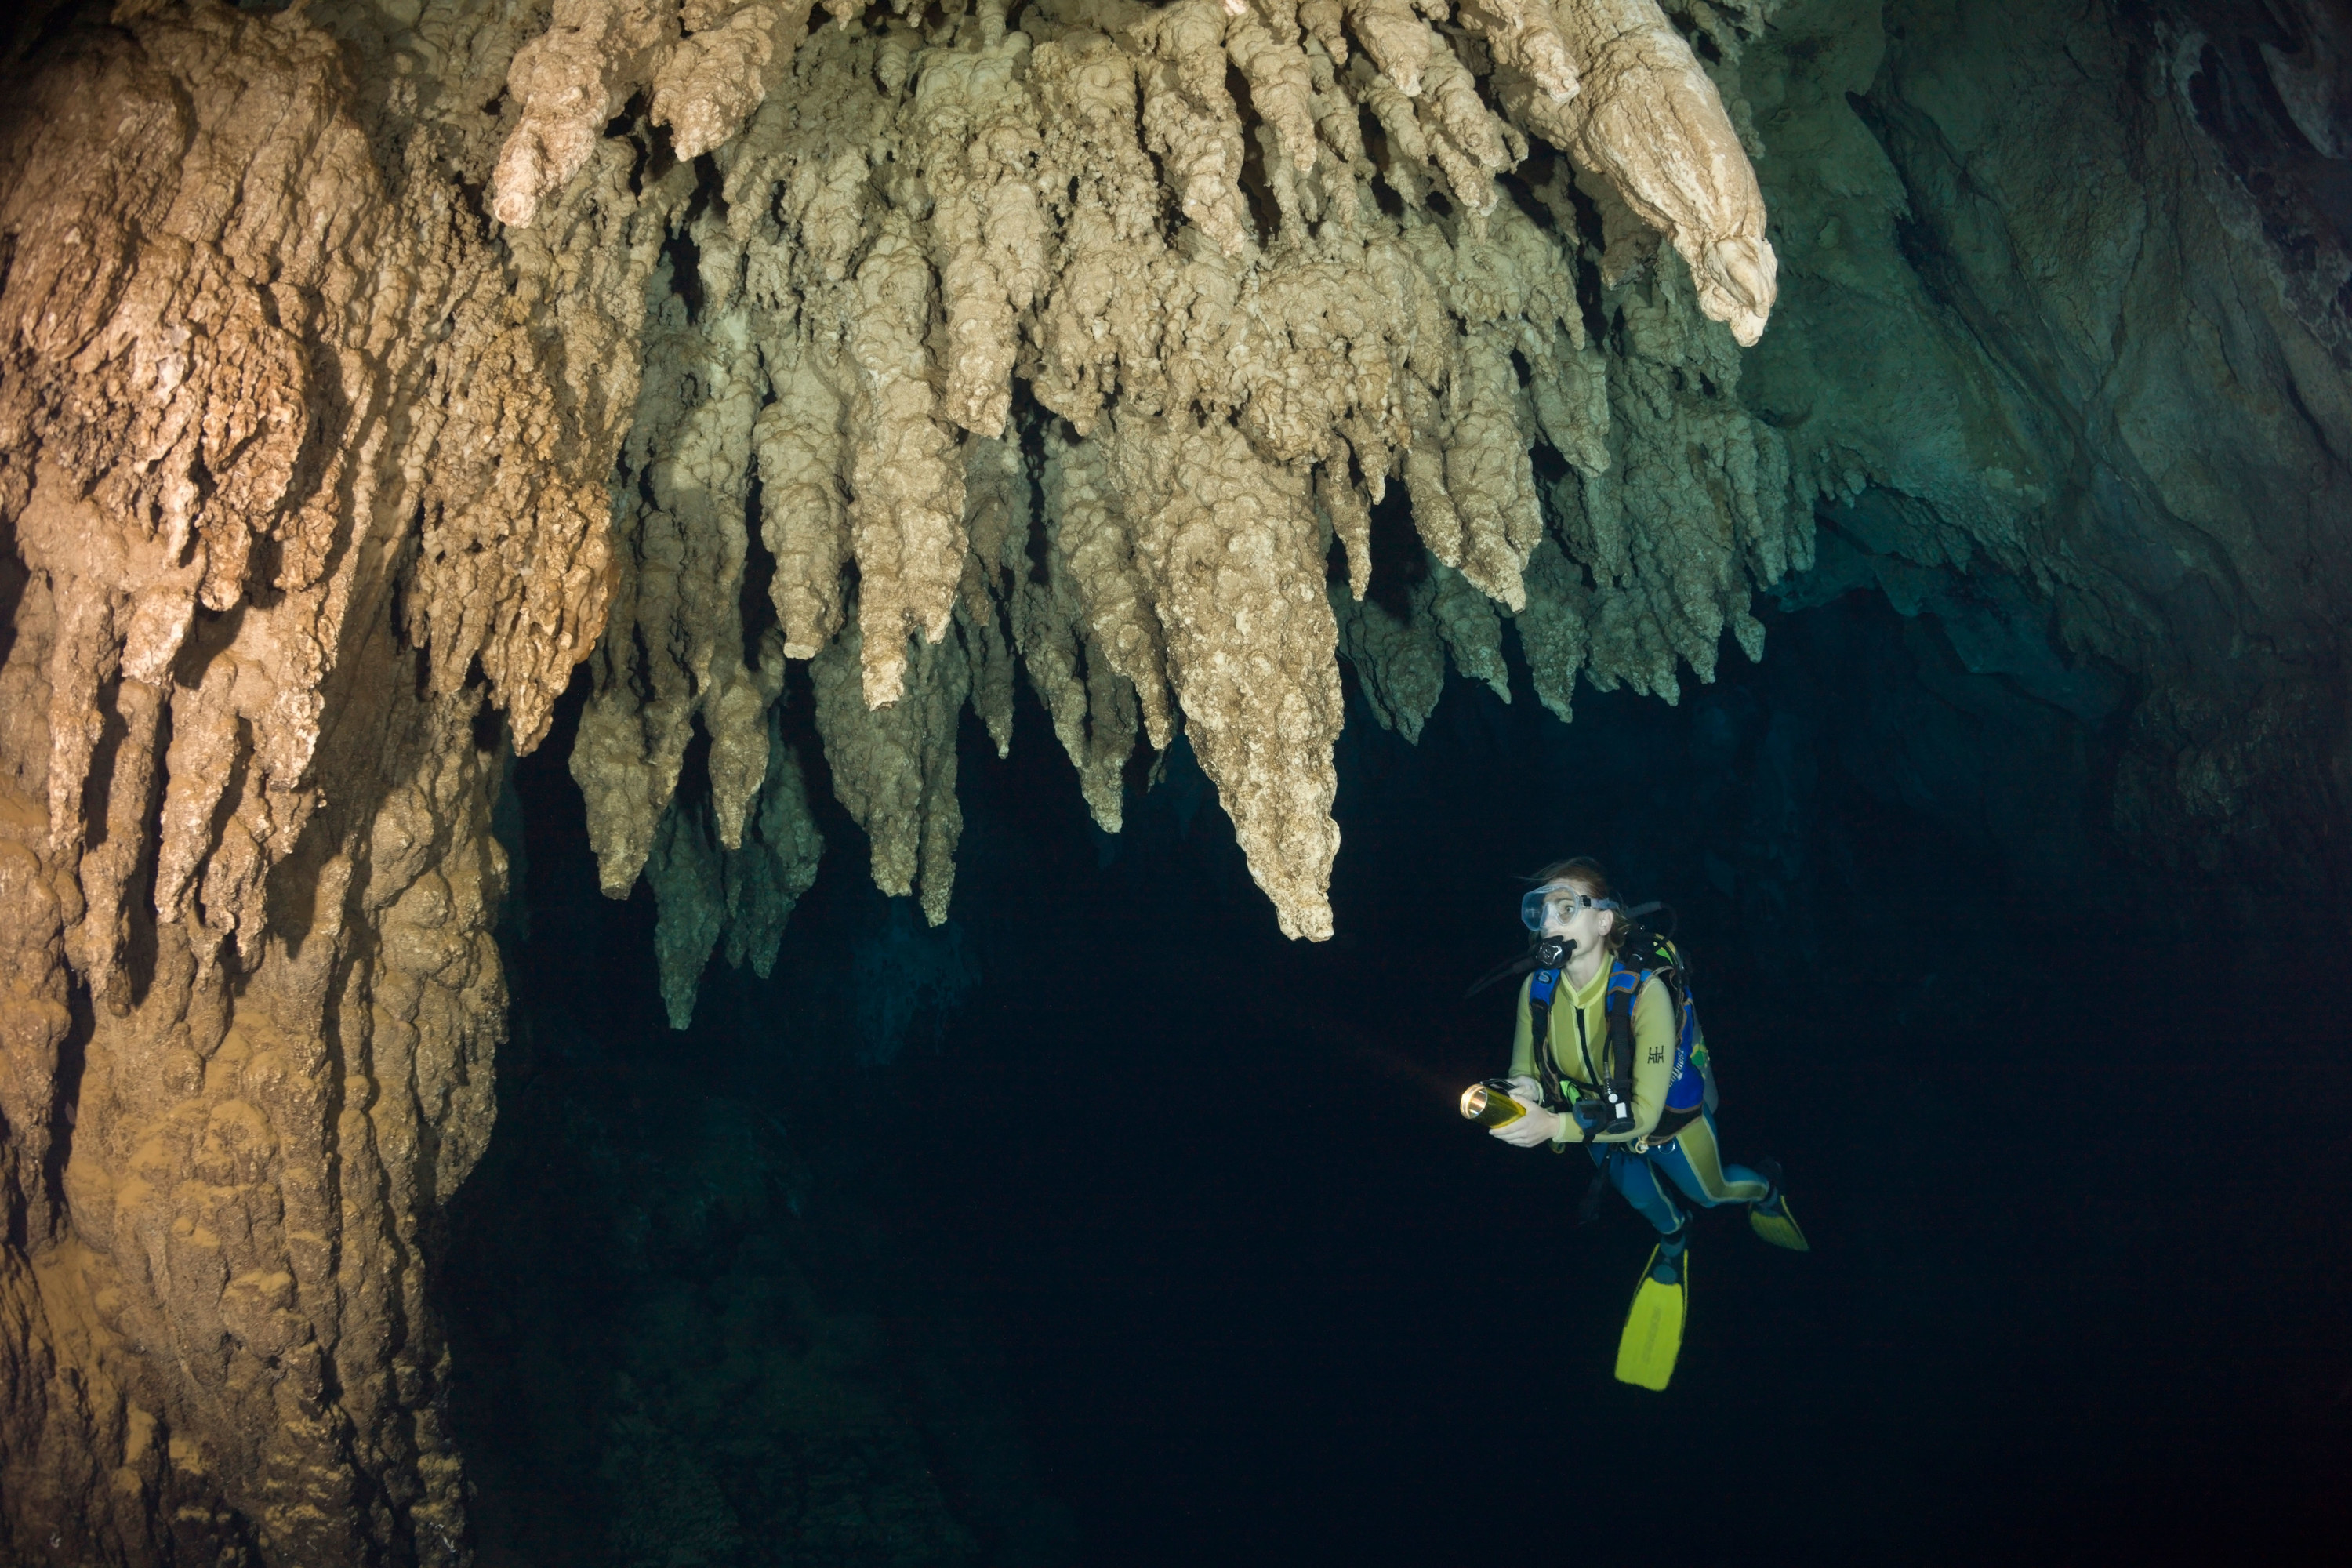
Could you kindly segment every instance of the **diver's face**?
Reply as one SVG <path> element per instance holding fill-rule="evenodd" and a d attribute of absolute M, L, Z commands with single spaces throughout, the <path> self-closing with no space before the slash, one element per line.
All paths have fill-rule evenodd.
<path fill-rule="evenodd" d="M 1578 952 L 1591 952 L 1602 946 L 1615 921 L 1614 911 L 1593 909 L 1582 901 L 1583 889 L 1566 885 L 1547 891 L 1542 934 L 1546 937 L 1566 937 L 1574 942 Z"/>

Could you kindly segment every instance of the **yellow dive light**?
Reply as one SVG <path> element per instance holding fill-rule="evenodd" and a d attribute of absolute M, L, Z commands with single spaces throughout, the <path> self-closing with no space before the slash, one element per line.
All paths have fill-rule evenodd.
<path fill-rule="evenodd" d="M 1508 1094 L 1507 1080 L 1491 1080 L 1471 1086 L 1463 1092 L 1459 1102 L 1462 1116 L 1485 1127 L 1493 1128 L 1509 1124 L 1525 1115 L 1526 1108 Z"/>

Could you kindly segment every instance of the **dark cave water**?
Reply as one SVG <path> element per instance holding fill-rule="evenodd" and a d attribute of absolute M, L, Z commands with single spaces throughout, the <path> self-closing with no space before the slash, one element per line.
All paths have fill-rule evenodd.
<path fill-rule="evenodd" d="M 1769 619 L 1770 652 L 1667 705 L 1584 690 L 1573 726 L 1455 679 L 1416 750 L 1352 709 L 1340 751 L 1335 942 L 1286 943 L 1182 748 L 1116 839 L 1097 831 L 1026 689 L 1009 763 L 969 731 L 960 787 L 967 820 L 951 924 L 938 933 L 877 893 L 803 734 L 829 853 L 768 984 L 713 963 L 690 1031 L 669 1031 L 656 988 L 650 897 L 600 899 L 560 733 L 514 771 L 527 860 L 507 935 L 516 1005 L 493 1149 L 455 1205 L 443 1289 L 483 1564 L 1445 1563 L 1553 1552 L 1667 1550 L 1680 1562 L 2095 1560 L 2301 1547 L 2352 1525 L 2340 1475 L 2352 1452 L 2352 1280 L 2334 1233 L 2347 1211 L 2341 906 L 2322 891 L 2288 896 L 2251 924 L 2231 884 L 2295 887 L 2285 868 L 2242 868 L 2226 882 L 2127 866 L 2101 832 L 2108 724 L 2045 701 L 2030 677 L 1969 674 L 1946 626 L 1858 592 Z M 1616 1200 L 1578 1229 L 1584 1164 L 1501 1146 L 1458 1121 L 1452 1099 L 1508 1052 L 1508 991 L 1464 1001 L 1465 984 L 1519 946 L 1517 874 L 1571 852 L 1598 854 L 1633 894 L 1675 904 L 1717 1061 L 1727 1153 L 1780 1156 L 1815 1252 L 1774 1253 L 1732 1212 L 1701 1215 L 1681 1367 L 1663 1396 L 1614 1384 L 1610 1363 L 1648 1233 Z"/>

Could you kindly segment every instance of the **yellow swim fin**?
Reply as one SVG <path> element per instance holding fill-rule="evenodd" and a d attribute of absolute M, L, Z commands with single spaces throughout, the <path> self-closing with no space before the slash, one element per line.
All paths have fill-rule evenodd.
<path fill-rule="evenodd" d="M 1756 1168 L 1769 1182 L 1768 1196 L 1749 1207 L 1748 1219 L 1754 1233 L 1769 1244 L 1791 1251 L 1810 1252 L 1810 1245 L 1788 1206 L 1786 1195 L 1780 1187 L 1781 1171 L 1777 1160 L 1759 1161 Z"/>
<path fill-rule="evenodd" d="M 1810 1252 L 1810 1244 L 1782 1198 L 1777 1204 L 1778 1212 L 1769 1213 L 1760 1205 L 1751 1207 L 1748 1214 L 1749 1223 L 1756 1235 L 1768 1243 L 1792 1251 Z"/>
<path fill-rule="evenodd" d="M 1685 1323 L 1687 1251 L 1664 1259 L 1662 1247 L 1654 1249 L 1639 1285 L 1622 1336 L 1614 1373 L 1619 1381 L 1658 1391 L 1666 1389 L 1678 1357 Z"/>

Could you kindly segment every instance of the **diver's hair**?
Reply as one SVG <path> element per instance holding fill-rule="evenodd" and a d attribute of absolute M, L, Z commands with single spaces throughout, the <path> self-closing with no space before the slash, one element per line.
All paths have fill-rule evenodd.
<path fill-rule="evenodd" d="M 1554 862 L 1538 871 L 1534 882 L 1538 887 L 1556 882 L 1567 882 L 1595 900 L 1617 898 L 1604 868 L 1593 858 L 1578 856 Z M 1607 950 L 1613 954 L 1622 946 L 1631 929 L 1631 923 L 1622 909 L 1612 912 L 1615 916 L 1604 942 Z"/>

